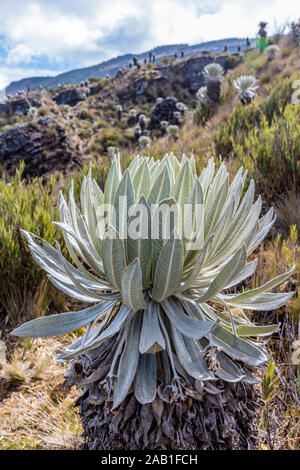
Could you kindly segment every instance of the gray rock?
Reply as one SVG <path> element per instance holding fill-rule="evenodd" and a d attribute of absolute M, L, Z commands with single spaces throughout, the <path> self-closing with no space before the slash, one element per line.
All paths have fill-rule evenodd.
<path fill-rule="evenodd" d="M 96 83 L 96 84 L 89 87 L 90 89 L 90 95 L 94 95 L 98 94 L 101 90 L 103 86 L 102 83 Z"/>
<path fill-rule="evenodd" d="M 27 115 L 31 106 L 31 105 L 27 98 L 17 98 L 4 103 L 0 104 L 0 115 L 5 116 L 14 116 L 12 115 L 20 116 Z"/>
<path fill-rule="evenodd" d="M 9 104 L 9 106 L 11 106 L 13 115 L 20 116 L 27 115 L 31 106 L 31 105 L 27 98 L 22 98 L 11 101 Z"/>
<path fill-rule="evenodd" d="M 174 113 L 179 112 L 176 106 L 177 102 L 176 98 L 168 96 L 156 105 L 151 115 L 151 119 L 149 129 L 160 129 L 160 121 L 166 121 L 170 124 L 176 124 L 178 120 L 174 117 Z"/>
<path fill-rule="evenodd" d="M 42 103 L 41 102 L 38 98 L 30 96 L 28 96 L 28 101 L 29 101 L 31 106 L 37 108 L 41 107 Z"/>
<path fill-rule="evenodd" d="M 134 92 L 135 92 L 137 96 L 142 95 L 144 95 L 145 91 L 147 88 L 149 84 L 149 83 L 147 80 L 141 79 L 137 81 L 134 86 Z"/>
<path fill-rule="evenodd" d="M 66 105 L 73 106 L 77 105 L 78 102 L 83 101 L 87 98 L 87 95 L 85 89 L 81 88 L 72 88 L 70 89 L 61 91 L 55 98 L 54 96 L 54 101 L 59 105 Z"/>

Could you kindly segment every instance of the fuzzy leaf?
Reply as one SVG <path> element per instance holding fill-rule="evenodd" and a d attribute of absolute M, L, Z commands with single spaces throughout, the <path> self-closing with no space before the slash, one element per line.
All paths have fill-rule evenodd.
<path fill-rule="evenodd" d="M 121 280 L 121 287 L 122 299 L 125 305 L 129 306 L 133 311 L 143 310 L 145 307 L 145 303 L 142 290 L 142 273 L 140 265 L 138 258 L 136 258 L 123 272 Z"/>
<path fill-rule="evenodd" d="M 296 266 L 294 265 L 291 269 L 291 270 L 287 272 L 272 279 L 263 285 L 257 288 L 249 290 L 237 295 L 232 295 L 226 296 L 231 300 L 233 300 L 238 303 L 243 302 L 247 300 L 255 298 L 259 295 L 264 293 L 269 290 L 276 287 L 291 277 L 292 274 L 295 270 Z"/>
<path fill-rule="evenodd" d="M 132 262 L 135 258 L 139 259 L 141 267 L 143 280 L 143 287 L 146 288 L 149 286 L 149 280 L 151 257 L 151 215 L 149 206 L 143 195 L 139 202 L 141 208 L 140 212 L 136 217 L 134 213 L 130 218 L 127 243 L 127 251 L 128 261 Z M 130 230 L 133 226 L 133 224 L 139 224 L 136 228 L 137 233 L 132 234 Z"/>
<path fill-rule="evenodd" d="M 244 362 L 249 365 L 254 366 L 259 366 L 267 361 L 267 357 L 265 353 L 251 343 L 235 335 L 221 326 L 217 325 L 212 334 L 212 340 L 215 345 L 219 347 L 227 354 L 233 358 Z"/>
<path fill-rule="evenodd" d="M 132 320 L 128 334 L 123 352 L 120 359 L 119 364 L 116 383 L 115 382 L 113 401 L 113 409 L 116 409 L 122 402 L 125 398 L 134 380 L 138 366 L 139 356 L 139 346 L 141 322 L 141 316 L 136 314 L 133 320 Z"/>
<path fill-rule="evenodd" d="M 168 297 L 177 290 L 181 280 L 183 264 L 183 246 L 182 242 L 178 237 L 176 229 L 172 233 L 171 237 L 162 248 L 156 267 L 154 279 L 152 296 L 154 300 L 160 302 Z"/>
<path fill-rule="evenodd" d="M 192 181 L 192 174 L 190 170 L 189 162 L 187 159 L 182 166 L 176 178 L 175 183 L 173 190 L 174 197 L 176 201 L 179 205 L 183 205 L 187 202 L 191 187 Z"/>
<path fill-rule="evenodd" d="M 237 332 L 238 336 L 243 337 L 247 337 L 254 336 L 261 337 L 270 335 L 279 330 L 280 326 L 280 324 L 276 324 L 274 325 L 259 326 L 251 325 L 241 325 L 237 328 Z"/>
<path fill-rule="evenodd" d="M 159 308 L 157 303 L 150 300 L 147 303 L 147 307 L 143 315 L 143 321 L 141 333 L 139 349 L 142 354 L 147 353 L 155 353 L 161 350 L 165 350 L 165 341 L 163 336 L 161 330 L 158 320 L 158 310 Z"/>
<path fill-rule="evenodd" d="M 104 203 L 107 204 L 112 204 L 114 199 L 115 194 L 119 183 L 119 179 L 118 164 L 116 159 L 114 159 L 107 176 L 104 191 Z"/>
<path fill-rule="evenodd" d="M 175 227 L 176 218 L 177 214 L 177 208 L 175 200 L 172 198 L 161 201 L 157 207 L 154 212 L 151 229 L 151 252 L 152 270 L 154 275 L 156 267 L 162 248 L 166 242 L 170 237 Z"/>
<path fill-rule="evenodd" d="M 142 163 L 137 170 L 133 179 L 133 184 L 135 192 L 136 199 L 139 199 L 142 195 L 147 198 L 150 188 L 150 173 L 148 163 L 146 159 L 142 162 Z"/>
<path fill-rule="evenodd" d="M 130 210 L 133 208 L 135 201 L 134 189 L 128 168 L 124 173 L 124 174 L 117 188 L 116 192 L 114 196 L 113 203 L 115 211 L 115 227 L 119 233 L 122 239 L 126 238 L 127 234 L 127 229 L 128 221 L 130 214 Z"/>
<path fill-rule="evenodd" d="M 190 344 L 190 350 L 187 349 L 186 344 L 183 338 L 172 324 L 172 336 L 177 356 L 180 362 L 184 368 L 188 373 L 190 375 L 197 380 L 213 380 L 214 378 L 212 373 L 208 369 L 207 363 L 204 359 L 199 353 L 191 344 L 192 340 L 187 340 Z"/>
<path fill-rule="evenodd" d="M 123 272 L 126 267 L 126 257 L 125 252 L 124 241 L 119 238 L 119 235 L 113 227 L 109 227 L 105 234 L 102 244 L 103 250 L 102 258 L 106 277 L 113 286 L 119 290 L 121 290 L 121 280 Z"/>
<path fill-rule="evenodd" d="M 138 366 L 134 386 L 134 390 L 135 396 L 139 403 L 144 404 L 151 403 L 154 401 L 156 394 L 156 356 L 153 354 L 140 354 Z"/>
<path fill-rule="evenodd" d="M 148 197 L 147 200 L 150 205 L 154 204 L 158 204 L 163 200 L 169 198 L 170 194 L 170 182 L 169 173 L 167 168 L 166 165 L 158 175 L 152 186 Z"/>
<path fill-rule="evenodd" d="M 200 252 L 191 271 L 180 287 L 180 291 L 183 291 L 189 289 L 197 279 L 199 275 L 203 265 L 204 265 L 210 250 L 211 244 L 213 240 L 214 234 L 212 234 L 208 239 L 202 248 Z"/>
<path fill-rule="evenodd" d="M 176 302 L 172 299 L 168 299 L 162 302 L 162 306 L 170 321 L 173 326 L 181 333 L 189 338 L 199 339 L 205 336 L 211 332 L 215 326 L 215 322 L 196 320 L 185 314 L 183 309 L 180 304 Z"/>
<path fill-rule="evenodd" d="M 228 263 L 224 266 L 220 272 L 213 281 L 207 291 L 197 302 L 205 302 L 213 297 L 225 288 L 225 287 L 231 280 L 237 276 L 240 271 L 244 268 L 246 261 L 246 253 L 244 245 L 240 250 L 238 250 Z"/>
<path fill-rule="evenodd" d="M 47 337 L 56 336 L 70 332 L 82 327 L 110 309 L 117 301 L 107 301 L 80 311 L 63 313 L 42 317 L 30 321 L 16 328 L 11 334 L 21 337 Z"/>
<path fill-rule="evenodd" d="M 218 351 L 217 356 L 217 361 L 219 362 L 220 366 L 220 367 L 216 372 L 217 377 L 228 382 L 233 382 L 231 383 L 239 382 L 246 377 L 245 372 L 232 361 L 223 353 Z"/>

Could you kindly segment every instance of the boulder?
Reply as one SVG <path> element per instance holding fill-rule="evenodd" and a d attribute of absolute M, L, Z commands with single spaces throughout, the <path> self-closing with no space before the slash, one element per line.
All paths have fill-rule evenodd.
<path fill-rule="evenodd" d="M 149 85 L 149 81 L 142 78 L 138 80 L 137 80 L 134 85 L 134 91 L 137 96 L 141 95 L 145 95 L 144 94 Z"/>
<path fill-rule="evenodd" d="M 31 106 L 31 105 L 27 98 L 21 98 L 13 100 L 9 103 L 9 108 L 11 105 L 12 113 L 13 115 L 20 116 L 27 115 Z"/>
<path fill-rule="evenodd" d="M 6 103 L 0 103 L 0 117 L 6 117 L 8 115 L 9 109 L 8 104 Z"/>
<path fill-rule="evenodd" d="M 55 171 L 65 171 L 80 165 L 81 161 L 80 155 L 74 151 L 69 141 L 65 129 L 53 118 L 49 117 L 45 117 L 38 120 L 15 127 L 5 132 L 0 135 L 0 164 L 6 173 L 13 174 L 23 160 L 25 163 L 25 167 L 23 175 L 26 178 L 31 178 L 37 176 L 45 176 Z"/>
<path fill-rule="evenodd" d="M 5 116 L 14 116 L 12 115 L 20 116 L 27 115 L 31 106 L 31 105 L 27 98 L 17 98 L 12 100 L 5 103 L 0 104 L 0 115 Z"/>
<path fill-rule="evenodd" d="M 160 121 L 166 121 L 170 124 L 175 124 L 178 122 L 174 116 L 174 112 L 179 112 L 176 106 L 177 102 L 177 99 L 173 97 L 168 96 L 156 105 L 151 115 L 151 119 L 149 127 L 151 129 L 160 129 Z"/>
<path fill-rule="evenodd" d="M 87 98 L 87 94 L 85 89 L 83 88 L 69 88 L 71 89 L 64 90 L 59 93 L 54 99 L 57 105 L 66 105 L 73 106 L 77 105 L 78 102 L 83 101 Z"/>

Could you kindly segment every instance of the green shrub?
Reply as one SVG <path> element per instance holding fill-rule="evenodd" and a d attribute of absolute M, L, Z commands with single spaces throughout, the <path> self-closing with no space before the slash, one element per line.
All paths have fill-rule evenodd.
<path fill-rule="evenodd" d="M 285 109 L 287 105 L 291 102 L 292 96 L 295 90 L 292 87 L 293 82 L 296 80 L 296 77 L 291 77 L 283 80 L 279 80 L 273 89 L 269 97 L 261 103 L 261 108 L 263 112 L 267 118 L 269 123 L 277 116 L 281 114 Z"/>
<path fill-rule="evenodd" d="M 232 114 L 229 120 L 224 120 L 221 124 L 215 136 L 214 142 L 215 144 L 215 152 L 218 157 L 220 155 L 224 158 L 228 156 L 234 149 L 236 142 L 240 143 L 243 142 L 245 136 L 248 132 L 256 127 L 259 127 L 262 116 L 260 108 L 259 108 L 254 101 L 250 106 L 244 106 L 239 103 Z"/>
<path fill-rule="evenodd" d="M 83 109 L 78 112 L 77 117 L 82 120 L 87 120 L 92 122 L 94 121 L 94 117 L 93 114 L 86 109 Z"/>
<path fill-rule="evenodd" d="M 296 105 L 288 104 L 282 116 L 275 117 L 270 125 L 266 116 L 262 117 L 259 129 L 255 128 L 250 131 L 244 141 L 244 145 L 235 144 L 234 152 L 244 166 L 249 169 L 267 198 L 281 194 L 289 190 L 299 191 L 300 187 L 300 117 Z"/>
<path fill-rule="evenodd" d="M 95 127 L 96 129 L 100 129 L 107 126 L 107 121 L 105 119 L 99 118 L 96 122 Z"/>
<path fill-rule="evenodd" d="M 44 116 L 48 116 L 50 114 L 48 108 L 44 107 L 40 107 L 38 111 L 39 116 L 44 117 Z"/>
<path fill-rule="evenodd" d="M 40 237 L 53 241 L 54 237 L 60 236 L 51 221 L 57 220 L 57 212 L 52 199 L 55 183 L 55 178 L 51 178 L 49 182 L 43 184 L 39 178 L 34 180 L 28 185 L 22 179 L 23 163 L 9 183 L 3 177 L 0 181 L 0 267 L 1 271 L 0 290 L 0 321 L 14 324 L 22 318 L 28 318 L 45 313 L 51 301 L 51 289 L 46 277 L 33 261 L 28 249 L 20 232 L 20 228 L 26 227 L 29 231 L 37 233 Z"/>
<path fill-rule="evenodd" d="M 286 235 L 288 236 L 292 226 L 296 227 L 298 236 L 300 228 L 300 195 L 295 193 L 294 191 L 289 191 L 281 197 L 275 204 L 275 211 L 279 221 L 280 225 L 284 230 Z"/>
<path fill-rule="evenodd" d="M 108 128 L 104 128 L 102 131 L 102 137 L 101 141 L 103 148 L 103 149 L 106 153 L 108 147 L 120 147 L 120 146 L 124 141 L 124 139 L 121 133 L 116 129 Z"/>
<path fill-rule="evenodd" d="M 102 78 L 94 77 L 89 77 L 88 80 L 89 82 L 94 83 L 98 83 L 102 81 L 103 80 Z"/>
<path fill-rule="evenodd" d="M 225 158 L 232 153 L 237 145 L 241 145 L 244 149 L 245 139 L 249 132 L 259 129 L 264 118 L 266 119 L 267 123 L 271 125 L 273 121 L 283 114 L 287 106 L 291 101 L 294 91 L 292 85 L 296 78 L 291 77 L 278 82 L 271 92 L 269 97 L 265 98 L 260 104 L 253 103 L 249 106 L 244 106 L 240 104 L 235 108 L 229 120 L 223 121 L 216 133 L 214 140 L 215 146 L 215 151 L 216 155 Z M 263 128 L 267 124 L 263 121 Z"/>

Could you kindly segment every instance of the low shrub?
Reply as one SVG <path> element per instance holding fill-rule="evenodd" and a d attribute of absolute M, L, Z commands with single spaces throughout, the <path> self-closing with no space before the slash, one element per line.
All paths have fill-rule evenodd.
<path fill-rule="evenodd" d="M 94 117 L 93 114 L 86 109 L 82 109 L 78 112 L 77 117 L 82 120 L 87 120 L 92 122 L 94 121 Z"/>
<path fill-rule="evenodd" d="M 35 179 L 28 185 L 22 179 L 23 163 L 20 168 L 12 178 L 10 182 L 6 181 L 4 177 L 0 180 L 0 268 L 1 272 L 0 285 L 0 322 L 8 323 L 14 325 L 22 319 L 36 316 L 46 313 L 52 301 L 57 304 L 63 298 L 55 292 L 43 272 L 36 265 L 23 239 L 20 229 L 24 228 L 37 234 L 48 241 L 53 241 L 57 236 L 61 242 L 61 237 L 52 221 L 58 218 L 52 195 L 55 189 L 55 178 L 53 177 L 47 182 L 42 183 L 41 179 Z"/>
<path fill-rule="evenodd" d="M 289 190 L 299 192 L 300 186 L 300 117 L 296 105 L 288 104 L 282 116 L 275 117 L 270 125 L 266 116 L 261 117 L 260 128 L 251 129 L 244 140 L 244 145 L 235 144 L 234 152 L 244 166 L 249 169 L 267 200 L 274 199 L 274 196 L 285 193 Z"/>
<path fill-rule="evenodd" d="M 103 149 L 106 153 L 108 147 L 120 147 L 120 146 L 124 141 L 123 134 L 116 129 L 110 128 L 105 128 L 103 129 L 102 130 L 102 136 L 101 141 L 103 148 Z"/>
<path fill-rule="evenodd" d="M 245 137 L 250 130 L 259 127 L 262 116 L 262 112 L 255 102 L 248 106 L 243 106 L 240 102 L 233 112 L 229 120 L 224 120 L 219 127 L 214 139 L 215 148 L 215 152 L 217 156 L 227 157 L 234 150 L 236 142 L 241 143 L 243 142 Z"/>
<path fill-rule="evenodd" d="M 261 104 L 261 110 L 265 115 L 269 123 L 277 116 L 281 115 L 284 111 L 287 105 L 291 102 L 293 93 L 295 91 L 292 86 L 296 79 L 295 75 L 294 77 L 290 77 L 283 80 L 279 80 L 274 87 L 271 92 L 268 98 L 264 100 Z"/>

